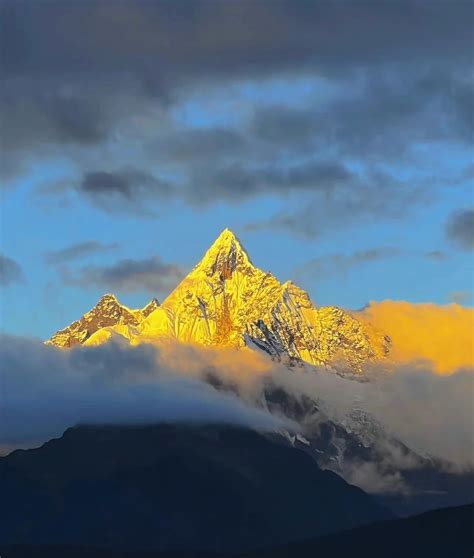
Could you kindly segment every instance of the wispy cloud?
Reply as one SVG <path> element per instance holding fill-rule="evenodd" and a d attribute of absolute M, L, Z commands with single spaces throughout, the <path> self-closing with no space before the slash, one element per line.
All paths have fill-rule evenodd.
<path fill-rule="evenodd" d="M 452 242 L 461 248 L 467 250 L 474 250 L 474 208 L 470 209 L 464 209 L 453 213 L 446 224 L 446 235 Z"/>
<path fill-rule="evenodd" d="M 13 259 L 4 255 L 0 254 L 0 286 L 6 286 L 24 280 L 24 274 L 20 264 Z"/>
<path fill-rule="evenodd" d="M 326 254 L 313 259 L 297 269 L 297 274 L 309 275 L 313 277 L 322 276 L 329 277 L 335 274 L 344 274 L 356 267 L 398 257 L 403 254 L 402 250 L 396 247 L 386 246 L 357 251 L 347 254 L 338 253 Z"/>
<path fill-rule="evenodd" d="M 68 246 L 62 249 L 51 251 L 45 254 L 45 258 L 46 262 L 55 265 L 85 258 L 90 255 L 106 253 L 116 250 L 118 247 L 118 243 L 105 244 L 98 241 L 87 241 Z"/>
<path fill-rule="evenodd" d="M 85 288 L 92 286 L 101 287 L 108 291 L 128 292 L 137 291 L 147 291 L 153 293 L 166 292 L 173 288 L 184 275 L 183 271 L 178 265 L 164 262 L 157 256 L 146 259 L 123 259 L 109 266 L 86 266 L 76 270 L 71 270 L 63 267 L 60 271 L 64 283 Z"/>
<path fill-rule="evenodd" d="M 76 190 L 106 212 L 129 211 L 145 214 L 153 214 L 148 203 L 151 200 L 168 199 L 175 192 L 170 183 L 154 176 L 150 173 L 134 169 L 129 169 L 120 171 L 109 172 L 101 171 L 86 173 L 81 181 L 77 186 Z"/>

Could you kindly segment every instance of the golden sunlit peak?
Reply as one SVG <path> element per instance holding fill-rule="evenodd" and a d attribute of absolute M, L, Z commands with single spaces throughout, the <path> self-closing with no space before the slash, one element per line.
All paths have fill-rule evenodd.
<path fill-rule="evenodd" d="M 207 275 L 212 275 L 217 272 L 222 273 L 227 276 L 233 272 L 238 267 L 245 267 L 252 266 L 247 253 L 236 236 L 230 229 L 226 228 L 222 232 L 217 238 L 208 250 L 201 261 L 195 269 L 205 270 Z"/>
<path fill-rule="evenodd" d="M 230 245 L 233 243 L 235 243 L 241 247 L 240 241 L 238 239 L 234 233 L 229 228 L 225 228 L 220 234 L 217 238 L 213 244 L 213 246 L 226 244 L 224 245 Z"/>

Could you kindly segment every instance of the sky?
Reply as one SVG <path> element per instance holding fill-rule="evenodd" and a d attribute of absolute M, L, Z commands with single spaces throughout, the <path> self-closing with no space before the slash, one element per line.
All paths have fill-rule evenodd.
<path fill-rule="evenodd" d="M 103 292 L 114 292 L 127 306 L 144 306 L 153 295 L 162 300 L 199 259 L 225 226 L 234 230 L 255 264 L 275 274 L 282 282 L 291 279 L 307 290 L 315 304 L 360 309 L 370 301 L 395 300 L 473 305 L 474 200 L 473 195 L 474 83 L 473 2 L 259 1 L 85 1 L 75 2 L 1 1 L 0 164 L 0 330 L 8 333 L 46 338 L 91 308 Z"/>

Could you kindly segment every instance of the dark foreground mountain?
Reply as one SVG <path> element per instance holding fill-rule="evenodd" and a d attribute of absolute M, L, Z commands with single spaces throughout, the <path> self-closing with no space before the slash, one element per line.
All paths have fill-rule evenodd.
<path fill-rule="evenodd" d="M 285 444 L 285 439 L 275 435 L 271 438 L 243 428 L 216 426 L 157 425 L 126 427 L 79 427 L 70 429 L 59 439 L 50 441 L 38 449 L 14 452 L 0 460 L 0 490 L 3 510 L 8 510 L 0 523 L 0 544 L 62 544 L 105 547 L 121 550 L 150 549 L 156 550 L 187 549 L 230 551 L 306 539 L 388 518 L 392 515 L 361 490 L 348 484 L 334 473 L 321 470 L 310 456 Z"/>
<path fill-rule="evenodd" d="M 423 558 L 471 558 L 474 554 L 473 531 L 474 504 L 460 507 L 437 510 L 409 518 L 382 522 L 298 543 L 241 554 L 217 554 L 206 552 L 118 552 L 96 548 L 79 547 L 21 546 L 0 548 L 1 555 L 5 558 L 91 558 L 311 558 L 319 557 L 342 558 Z"/>
<path fill-rule="evenodd" d="M 401 558 L 471 558 L 474 554 L 473 524 L 474 516 L 474 504 L 464 506 L 433 511 L 408 518 L 382 522 L 304 542 L 267 550 L 242 554 L 239 558 L 287 558 L 291 557 L 306 558 L 324 557 L 339 558 Z"/>

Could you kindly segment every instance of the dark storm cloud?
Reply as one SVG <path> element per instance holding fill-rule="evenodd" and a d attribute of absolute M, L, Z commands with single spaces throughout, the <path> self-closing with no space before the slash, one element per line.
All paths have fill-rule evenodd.
<path fill-rule="evenodd" d="M 169 291 L 184 276 L 183 272 L 179 266 L 163 262 L 159 257 L 140 260 L 127 259 L 121 260 L 110 266 L 86 266 L 79 270 L 71 271 L 65 268 L 61 271 L 65 284 L 76 285 L 86 288 L 93 286 L 101 287 L 107 290 L 115 290 L 123 292 L 140 291 L 148 291 L 153 293 Z"/>
<path fill-rule="evenodd" d="M 114 250 L 119 246 L 115 243 L 111 244 L 106 244 L 96 241 L 85 241 L 87 242 L 78 243 L 59 250 L 48 252 L 45 256 L 46 262 L 52 264 L 59 264 L 83 258 L 93 254 L 106 253 Z"/>
<path fill-rule="evenodd" d="M 142 171 L 133 169 L 129 170 L 109 172 L 101 171 L 86 173 L 77 188 L 78 193 L 85 195 L 92 202 L 104 210 L 110 212 L 123 210 L 128 211 L 149 212 L 146 202 L 150 199 L 167 198 L 173 193 L 173 188 L 169 182 Z"/>
<path fill-rule="evenodd" d="M 468 250 L 474 250 L 474 209 L 467 209 L 465 210 L 461 210 L 454 213 L 450 216 L 446 225 L 446 233 L 449 239 L 463 249 Z"/>
<path fill-rule="evenodd" d="M 16 282 L 24 280 L 24 275 L 21 267 L 15 260 L 4 255 L 0 254 L 0 286 L 7 286 Z"/>

